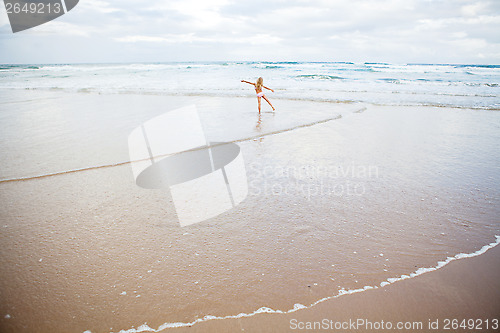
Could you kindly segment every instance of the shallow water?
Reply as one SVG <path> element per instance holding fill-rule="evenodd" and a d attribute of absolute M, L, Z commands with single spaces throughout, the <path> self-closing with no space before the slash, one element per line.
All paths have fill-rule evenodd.
<path fill-rule="evenodd" d="M 242 141 L 279 132 L 288 131 L 341 117 L 345 113 L 362 110 L 365 106 L 355 103 L 317 103 L 290 101 L 279 101 L 280 112 L 272 113 L 270 108 L 265 106 L 261 115 L 257 113 L 256 98 L 227 99 L 215 97 L 177 97 L 130 95 L 98 95 L 94 94 L 35 91 L 16 91 L 0 90 L 0 116 L 2 120 L 2 130 L 0 134 L 0 148 L 3 154 L 0 180 L 30 177 L 79 169 L 85 169 L 122 163 L 130 160 L 127 144 L 127 138 L 133 129 L 140 124 L 155 117 L 188 105 L 196 105 L 206 137 L 210 141 Z"/>

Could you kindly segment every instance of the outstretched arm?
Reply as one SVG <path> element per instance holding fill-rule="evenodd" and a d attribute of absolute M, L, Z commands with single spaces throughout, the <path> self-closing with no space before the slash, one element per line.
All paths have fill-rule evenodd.
<path fill-rule="evenodd" d="M 265 86 L 262 87 L 266 89 L 267 89 L 273 92 L 274 92 L 274 90 Z"/>
<path fill-rule="evenodd" d="M 255 86 L 255 83 L 250 82 L 245 80 L 241 80 L 241 82 L 247 83 Z"/>

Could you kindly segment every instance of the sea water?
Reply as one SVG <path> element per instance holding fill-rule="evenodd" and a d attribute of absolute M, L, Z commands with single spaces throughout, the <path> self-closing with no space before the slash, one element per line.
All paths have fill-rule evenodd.
<path fill-rule="evenodd" d="M 218 96 L 245 96 L 252 93 L 251 87 L 239 81 L 243 79 L 254 81 L 261 75 L 264 79 L 264 84 L 275 90 L 272 98 L 341 102 L 351 101 L 393 105 L 423 105 L 494 109 L 500 108 L 500 65 L 410 64 L 362 63 L 256 62 L 197 62 L 195 63 L 144 63 L 120 64 L 0 65 L 0 89 L 37 89 L 105 93 L 123 93 Z"/>

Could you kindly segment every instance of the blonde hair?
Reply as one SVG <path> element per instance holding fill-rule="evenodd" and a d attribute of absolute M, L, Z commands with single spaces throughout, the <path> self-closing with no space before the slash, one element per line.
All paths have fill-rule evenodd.
<path fill-rule="evenodd" d="M 260 77 L 257 80 L 256 85 L 256 89 L 261 89 L 263 85 L 263 79 L 264 78 Z"/>

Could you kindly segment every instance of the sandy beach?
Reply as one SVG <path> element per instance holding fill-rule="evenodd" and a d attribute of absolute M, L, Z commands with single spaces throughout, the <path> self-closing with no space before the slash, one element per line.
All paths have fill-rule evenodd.
<path fill-rule="evenodd" d="M 5 0 L 0 19 L 0 333 L 95 333 L 196 332 L 203 333 L 359 332 L 500 333 L 500 29 L 500 0 L 355 0 L 265 1 L 205 0 Z"/>
<path fill-rule="evenodd" d="M 393 280 L 422 269 L 437 267 L 440 262 L 461 253 L 473 254 L 495 241 L 500 232 L 498 124 L 500 115 L 496 111 L 422 106 L 383 106 L 365 103 L 334 103 L 273 99 L 277 112 L 257 114 L 255 98 L 78 93 L 16 90 L 2 101 L 2 167 L 0 181 L 1 218 L 0 327 L 1 332 L 134 332 L 154 330 L 201 321 L 191 327 L 171 330 L 201 332 L 290 332 L 290 320 L 315 321 L 325 318 L 340 321 L 357 318 L 390 321 L 420 321 L 452 319 L 499 319 L 499 251 L 496 247 L 477 257 L 456 260 L 438 270 L 399 282 Z M 137 186 L 129 156 L 129 134 L 144 122 L 186 105 L 196 105 L 208 141 L 237 143 L 241 151 L 249 193 L 239 205 L 215 217 L 181 228 L 173 191 Z M 264 308 L 278 313 L 305 307 L 290 314 L 259 314 L 239 319 L 205 320 L 206 316 L 223 317 L 254 313 Z M 378 289 L 335 297 L 368 286 Z M 312 307 L 320 299 L 332 298 Z"/>
<path fill-rule="evenodd" d="M 5 0 L 0 13 L 0 333 L 214 333 L 355 332 L 500 333 L 500 0 L 331 0 L 288 1 L 184 0 Z"/>

